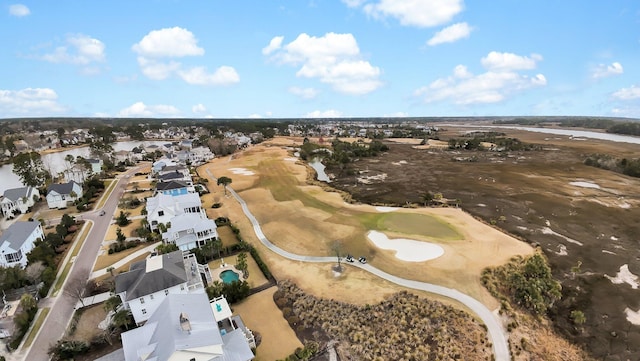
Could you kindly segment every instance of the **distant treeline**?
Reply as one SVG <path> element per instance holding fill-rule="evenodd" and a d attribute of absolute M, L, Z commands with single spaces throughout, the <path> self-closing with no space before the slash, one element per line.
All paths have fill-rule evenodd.
<path fill-rule="evenodd" d="M 592 154 L 585 159 L 584 164 L 590 166 L 608 170 L 634 177 L 640 178 L 640 159 L 630 159 L 624 158 L 620 159 L 604 154 Z"/>
<path fill-rule="evenodd" d="M 505 137 L 505 133 L 489 132 L 485 133 L 481 132 L 476 133 L 471 133 L 462 138 L 452 138 L 448 140 L 449 149 L 485 150 L 516 151 L 520 151 L 539 150 L 543 148 L 540 145 L 525 143 L 516 138 Z M 481 143 L 492 143 L 491 149 L 485 149 L 486 147 Z"/>
<path fill-rule="evenodd" d="M 568 118 L 525 117 L 518 118 L 494 120 L 492 124 L 501 125 L 515 125 L 538 126 L 557 124 L 566 127 L 578 127 L 594 129 L 603 129 L 610 133 L 619 134 L 640 136 L 640 121 L 623 121 L 617 118 L 582 117 Z"/>

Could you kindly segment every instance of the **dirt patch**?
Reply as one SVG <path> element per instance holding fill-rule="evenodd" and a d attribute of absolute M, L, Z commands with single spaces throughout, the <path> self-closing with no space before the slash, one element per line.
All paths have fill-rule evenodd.
<path fill-rule="evenodd" d="M 596 140 L 576 141 L 566 137 L 505 130 L 508 135 L 542 145 L 543 150 L 523 152 L 482 152 L 458 150 L 419 150 L 408 145 L 388 143 L 391 151 L 374 159 L 361 159 L 352 165 L 353 176 L 335 171 L 336 177 L 330 185 L 352 194 L 353 198 L 361 202 L 384 205 L 421 205 L 424 192 L 442 193 L 445 199 L 456 200 L 470 214 L 531 244 L 539 245 L 549 259 L 556 278 L 563 283 L 563 300 L 557 303 L 551 315 L 559 332 L 585 347 L 598 359 L 613 354 L 623 359 L 640 357 L 640 328 L 628 321 L 625 309 L 638 310 L 640 306 L 637 290 L 628 283 L 614 284 L 604 275 L 615 276 L 625 264 L 633 275 L 640 275 L 640 246 L 637 236 L 640 232 L 640 180 L 582 164 L 585 154 L 606 153 L 619 158 L 638 156 L 640 150 L 637 145 L 608 142 Z M 583 310 L 587 322 L 578 331 L 569 317 L 572 310 Z M 363 184 L 354 181 L 365 170 L 367 175 L 386 174 L 385 180 Z M 452 128 L 439 137 L 446 138 L 447 134 L 458 137 L 470 129 L 457 130 Z M 401 171 L 393 164 L 405 160 Z M 581 264 L 577 273 L 571 273 L 580 260 Z M 461 252 L 460 257 L 467 257 L 474 252 Z"/>

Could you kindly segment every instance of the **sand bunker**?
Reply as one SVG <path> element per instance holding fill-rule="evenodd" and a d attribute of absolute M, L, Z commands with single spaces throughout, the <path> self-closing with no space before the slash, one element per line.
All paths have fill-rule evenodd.
<path fill-rule="evenodd" d="M 444 249 L 436 244 L 429 243 L 415 240 L 398 238 L 399 239 L 390 239 L 383 233 L 376 231 L 371 231 L 366 235 L 374 244 L 377 247 L 381 249 L 392 250 L 396 251 L 395 257 L 401 260 L 411 262 L 421 262 L 437 258 L 444 254 Z"/>
<path fill-rule="evenodd" d="M 625 310 L 626 318 L 629 322 L 635 325 L 640 325 L 640 308 L 638 311 L 634 311 L 630 308 L 626 308 Z"/>
<path fill-rule="evenodd" d="M 629 271 L 628 264 L 624 264 L 624 265 L 620 267 L 620 271 L 616 274 L 615 278 L 605 274 L 605 277 L 609 279 L 612 283 L 617 284 L 627 283 L 634 289 L 638 289 L 640 284 L 638 280 L 640 278 L 636 275 L 635 275 Z"/>
<path fill-rule="evenodd" d="M 233 174 L 246 175 L 253 175 L 256 174 L 252 171 L 248 170 L 245 168 L 229 168 L 229 172 L 230 170 Z"/>
<path fill-rule="evenodd" d="M 391 212 L 395 211 L 399 209 L 398 207 L 391 207 L 377 206 L 379 207 L 375 207 L 376 211 L 383 213 L 387 212 Z"/>
<path fill-rule="evenodd" d="M 597 184 L 591 182 L 577 181 L 575 182 L 571 182 L 568 184 L 579 187 L 596 189 L 600 189 L 600 186 Z"/>

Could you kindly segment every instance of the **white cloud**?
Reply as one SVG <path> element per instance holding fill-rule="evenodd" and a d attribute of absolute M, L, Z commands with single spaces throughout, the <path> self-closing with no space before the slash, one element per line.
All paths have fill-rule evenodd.
<path fill-rule="evenodd" d="M 304 117 L 307 118 L 334 118 L 343 117 L 343 113 L 339 111 L 331 109 L 332 110 L 319 111 L 321 110 L 316 110 L 312 112 L 307 113 Z"/>
<path fill-rule="evenodd" d="M 178 75 L 186 82 L 193 85 L 226 85 L 239 82 L 240 79 L 238 74 L 233 67 L 227 66 L 221 66 L 213 73 L 207 73 L 206 68 L 204 67 L 196 67 L 183 71 L 182 70 L 178 71 Z"/>
<path fill-rule="evenodd" d="M 527 59 L 532 60 L 535 67 L 535 60 L 513 54 L 493 52 L 481 60 L 484 66 L 490 68 L 485 73 L 474 75 L 463 64 L 455 67 L 451 76 L 437 79 L 427 86 L 415 90 L 414 95 L 421 97 L 428 103 L 443 101 L 449 101 L 459 105 L 465 105 L 501 102 L 514 93 L 532 88 L 546 85 L 547 81 L 545 75 L 537 74 L 532 76 L 514 71 L 520 69 L 528 69 L 531 65 Z M 491 56 L 495 54 L 507 54 L 507 56 Z M 535 59 L 542 59 L 538 55 Z"/>
<path fill-rule="evenodd" d="M 132 50 L 138 54 L 137 60 L 143 74 L 152 80 L 164 80 L 175 74 L 190 85 L 226 85 L 239 82 L 239 75 L 232 66 L 221 66 L 212 73 L 208 73 L 205 66 L 196 66 L 183 70 L 181 62 L 171 59 L 192 56 L 200 56 L 205 54 L 204 49 L 198 46 L 198 42 L 193 33 L 186 29 L 178 27 L 174 27 L 151 31 L 138 42 L 132 46 Z"/>
<path fill-rule="evenodd" d="M 364 5 L 363 9 L 365 13 L 377 19 L 382 19 L 388 17 L 397 18 L 403 26 L 430 27 L 441 25 L 450 22 L 452 18 L 463 10 L 463 0 L 381 0 L 377 3 L 371 3 Z"/>
<path fill-rule="evenodd" d="M 13 16 L 20 17 L 22 17 L 30 15 L 30 10 L 26 5 L 20 4 L 13 4 L 9 6 L 9 14 Z"/>
<path fill-rule="evenodd" d="M 168 62 L 163 62 L 152 59 L 149 59 L 141 56 L 137 58 L 138 62 L 144 75 L 151 79 L 156 80 L 163 80 L 169 77 L 171 74 L 180 69 L 181 65 L 179 62 L 172 61 Z"/>
<path fill-rule="evenodd" d="M 121 110 L 117 116 L 120 117 L 130 118 L 137 117 L 157 117 L 155 116 L 173 117 L 177 116 L 181 113 L 176 107 L 169 105 L 146 105 L 142 102 L 136 102 L 130 106 Z"/>
<path fill-rule="evenodd" d="M 322 82 L 331 85 L 333 89 L 341 93 L 356 95 L 369 93 L 379 88 L 383 84 L 378 79 L 381 72 L 379 68 L 372 65 L 367 61 L 361 59 L 360 50 L 355 39 L 352 34 L 344 34 L 328 33 L 321 37 L 315 37 L 302 33 L 295 40 L 274 52 L 270 58 L 281 63 L 300 67 L 296 74 L 298 77 L 317 78 Z"/>
<path fill-rule="evenodd" d="M 207 113 L 207 108 L 202 104 L 201 103 L 194 105 L 192 108 L 192 113 L 197 114 Z"/>
<path fill-rule="evenodd" d="M 198 56 L 204 54 L 204 49 L 198 47 L 196 38 L 189 30 L 177 27 L 165 28 L 158 30 L 154 30 L 150 32 L 137 43 L 132 46 L 132 50 L 144 57 L 173 57 Z"/>
<path fill-rule="evenodd" d="M 361 5 L 366 1 L 364 0 L 342 0 L 342 2 L 351 8 L 359 7 Z"/>
<path fill-rule="evenodd" d="M 639 99 L 640 97 L 640 87 L 637 87 L 633 85 L 632 86 L 627 88 L 623 88 L 617 91 L 612 94 L 614 98 L 621 100 L 628 100 Z"/>
<path fill-rule="evenodd" d="M 0 89 L 0 114 L 6 117 L 17 116 L 52 115 L 50 114 L 63 112 L 66 109 L 57 102 L 58 96 L 56 92 L 49 88 L 27 88 L 19 90 L 4 90 Z"/>
<path fill-rule="evenodd" d="M 619 75 L 623 73 L 623 69 L 622 65 L 618 62 L 614 62 L 609 65 L 604 64 L 600 64 L 592 69 L 591 73 L 592 77 L 596 79 L 601 78 L 607 77 L 615 75 Z"/>
<path fill-rule="evenodd" d="M 81 34 L 68 35 L 65 41 L 65 45 L 57 47 L 53 52 L 42 56 L 43 60 L 54 63 L 61 63 L 85 66 L 94 63 L 105 61 L 105 45 L 100 40 Z M 91 73 L 95 72 L 95 68 L 91 68 Z"/>
<path fill-rule="evenodd" d="M 263 116 L 257 113 L 249 114 L 247 118 L 252 119 L 259 119 L 263 118 Z"/>
<path fill-rule="evenodd" d="M 302 88 L 293 86 L 295 87 L 289 87 L 289 92 L 304 99 L 312 99 L 316 97 L 319 93 L 319 91 L 313 88 Z"/>
<path fill-rule="evenodd" d="M 433 46 L 445 43 L 449 43 L 454 42 L 461 39 L 469 37 L 472 29 L 466 22 L 462 22 L 451 25 L 439 31 L 430 39 L 426 42 L 429 46 Z"/>
<path fill-rule="evenodd" d="M 262 54 L 264 55 L 268 55 L 277 50 L 281 48 L 281 45 L 284 38 L 283 36 L 277 36 L 273 38 L 272 39 L 267 47 L 266 45 L 262 50 Z"/>
<path fill-rule="evenodd" d="M 481 59 L 481 63 L 486 69 L 491 70 L 505 71 L 514 70 L 529 70 L 535 68 L 537 62 L 542 60 L 542 56 L 538 54 L 532 54 L 531 57 L 517 55 L 512 53 L 504 53 L 493 51 Z"/>

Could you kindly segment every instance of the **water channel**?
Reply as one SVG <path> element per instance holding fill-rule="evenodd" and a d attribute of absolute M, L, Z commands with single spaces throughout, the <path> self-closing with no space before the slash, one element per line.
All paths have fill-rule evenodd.
<path fill-rule="evenodd" d="M 45 154 L 41 157 L 45 168 L 49 170 L 53 174 L 57 174 L 63 171 L 67 168 L 65 157 L 70 154 L 75 158 L 78 156 L 85 158 L 90 158 L 90 151 L 88 146 L 75 148 L 58 152 Z M 17 175 L 13 173 L 13 164 L 6 164 L 0 167 L 0 196 L 7 189 L 22 187 L 23 185 Z M 114 151 L 126 150 L 131 151 L 134 147 L 156 145 L 160 146 L 169 142 L 167 141 L 124 141 L 112 144 Z"/>

